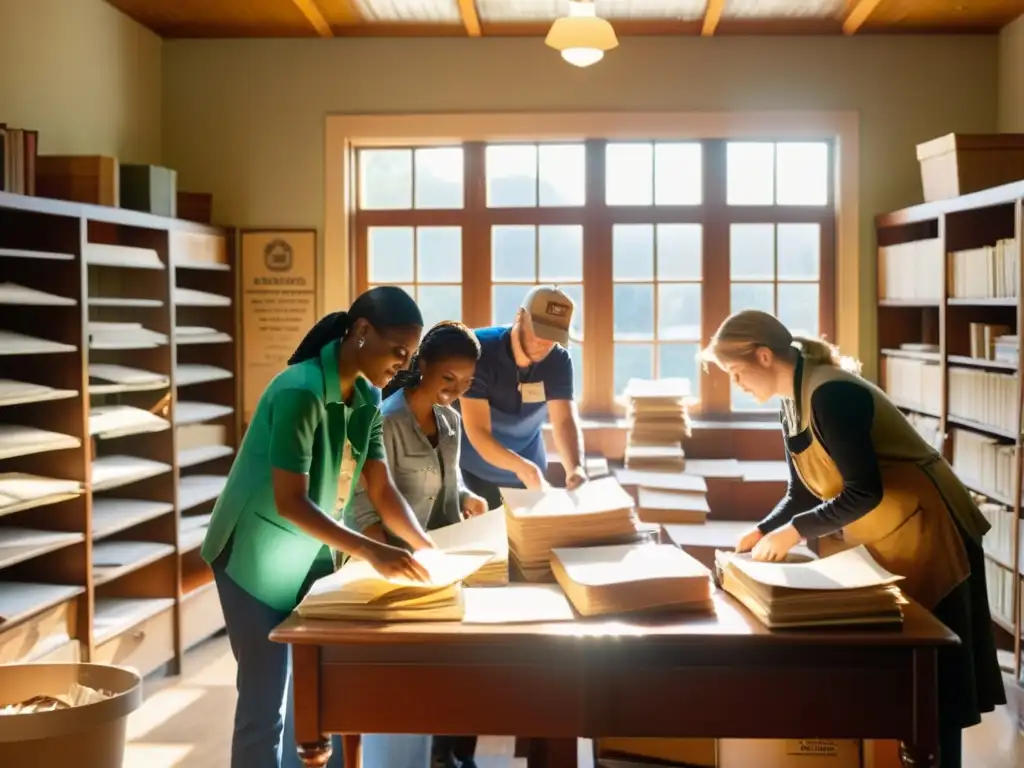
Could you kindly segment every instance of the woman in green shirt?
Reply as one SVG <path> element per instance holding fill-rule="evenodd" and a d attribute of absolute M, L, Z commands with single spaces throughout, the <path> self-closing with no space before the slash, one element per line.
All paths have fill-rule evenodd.
<path fill-rule="evenodd" d="M 238 665 L 236 685 L 238 693 L 231 757 L 231 768 L 289 768 L 300 765 L 293 738 L 290 647 L 269 641 L 269 632 L 289 615 L 315 580 L 333 570 L 332 549 L 367 560 L 382 574 L 426 579 L 426 572 L 407 550 L 377 541 L 345 528 L 336 503 L 345 444 L 349 447 L 354 465 L 352 487 L 360 480 L 388 528 L 414 550 L 434 546 L 408 505 L 393 484 L 385 460 L 379 389 L 407 365 L 422 333 L 423 319 L 415 301 L 398 287 L 380 286 L 361 295 L 347 311 L 327 315 L 305 336 L 284 370 L 271 381 L 258 402 L 223 491 L 217 501 L 201 553 L 213 569 L 231 646 Z M 337 738 L 330 766 L 342 766 L 340 742 Z"/>

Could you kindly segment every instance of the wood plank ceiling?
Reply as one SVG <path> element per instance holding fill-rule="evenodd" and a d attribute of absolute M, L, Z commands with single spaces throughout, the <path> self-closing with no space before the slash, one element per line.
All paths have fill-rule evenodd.
<path fill-rule="evenodd" d="M 166 38 L 205 37 L 459 36 L 544 35 L 554 19 L 566 13 L 568 0 L 108 0 L 111 4 L 153 31 Z M 595 0 L 598 14 L 612 21 L 619 35 L 644 34 L 716 35 L 740 34 L 992 33 L 1024 13 L 1024 0 Z"/>

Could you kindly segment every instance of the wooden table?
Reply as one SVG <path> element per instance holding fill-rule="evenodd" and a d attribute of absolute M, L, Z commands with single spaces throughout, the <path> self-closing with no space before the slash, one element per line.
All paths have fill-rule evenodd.
<path fill-rule="evenodd" d="M 396 733 L 417 734 L 502 734 L 530 737 L 530 768 L 574 768 L 577 737 L 859 738 L 902 740 L 905 766 L 932 768 L 937 752 L 936 660 L 938 649 L 960 640 L 919 605 L 908 605 L 903 630 L 806 630 L 768 631 L 730 597 L 719 592 L 715 598 L 715 613 L 656 619 L 598 620 L 526 625 L 474 625 L 455 623 L 381 623 L 304 620 L 294 615 L 272 632 L 271 639 L 293 645 L 296 738 L 300 755 L 308 768 L 325 766 L 331 751 L 326 734 Z"/>

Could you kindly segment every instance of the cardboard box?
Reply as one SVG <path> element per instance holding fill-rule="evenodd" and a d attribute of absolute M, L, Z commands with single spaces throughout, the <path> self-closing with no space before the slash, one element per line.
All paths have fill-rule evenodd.
<path fill-rule="evenodd" d="M 119 191 L 120 181 L 119 164 L 116 158 L 104 156 L 73 156 L 39 155 L 36 159 L 36 196 L 118 208 L 120 198 Z"/>
<path fill-rule="evenodd" d="M 656 738 L 603 738 L 597 740 L 597 752 L 600 757 L 609 756 L 632 756 L 655 759 L 700 768 L 714 768 L 718 765 L 716 753 L 716 740 L 712 738 L 678 739 Z"/>
<path fill-rule="evenodd" d="M 794 739 L 786 740 L 765 739 L 718 739 L 718 768 L 799 768 L 862 768 L 861 740 Z"/>
<path fill-rule="evenodd" d="M 924 200 L 928 202 L 951 198 L 1024 179 L 1024 134 L 951 134 L 917 145 L 917 157 L 920 163 Z"/>

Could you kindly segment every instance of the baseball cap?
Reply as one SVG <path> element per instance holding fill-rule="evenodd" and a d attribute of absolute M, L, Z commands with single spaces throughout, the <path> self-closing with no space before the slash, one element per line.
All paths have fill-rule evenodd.
<path fill-rule="evenodd" d="M 539 337 L 568 347 L 570 336 L 570 329 L 574 307 L 573 301 L 563 290 L 551 285 L 538 285 L 530 290 L 520 306 L 530 315 L 534 332 Z"/>

